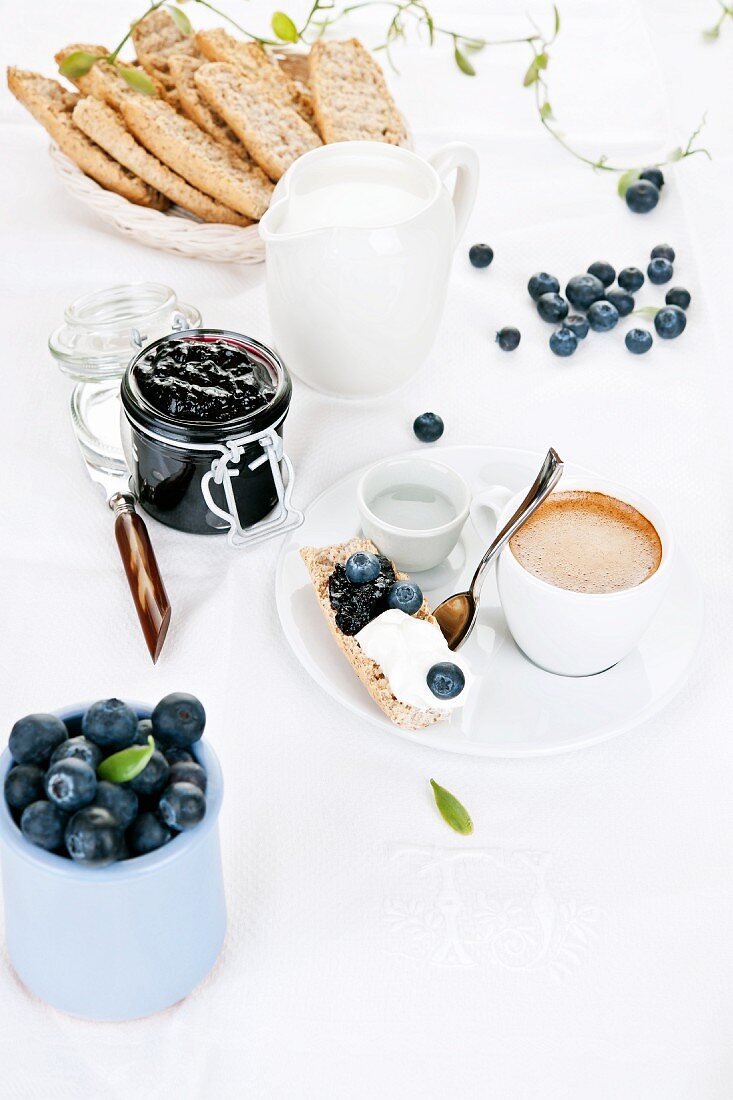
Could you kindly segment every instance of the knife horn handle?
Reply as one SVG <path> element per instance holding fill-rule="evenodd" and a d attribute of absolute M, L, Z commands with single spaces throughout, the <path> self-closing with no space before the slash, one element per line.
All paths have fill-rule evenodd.
<path fill-rule="evenodd" d="M 120 554 L 145 640 L 153 662 L 157 661 L 163 646 L 170 621 L 171 607 L 144 521 L 135 511 L 133 498 L 126 494 L 115 494 L 108 502 L 115 515 L 115 535 Z"/>

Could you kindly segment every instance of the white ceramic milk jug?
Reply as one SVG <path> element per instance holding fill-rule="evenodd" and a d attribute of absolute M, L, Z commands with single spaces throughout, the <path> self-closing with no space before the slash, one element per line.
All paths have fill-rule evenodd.
<path fill-rule="evenodd" d="M 270 207 L 258 226 L 266 247 L 267 293 L 274 343 L 289 369 L 312 387 L 335 396 L 372 397 L 396 389 L 418 369 L 432 346 L 443 311 L 453 251 L 473 208 L 478 182 L 478 159 L 474 150 L 462 143 L 449 144 L 426 160 L 401 147 L 377 142 L 345 142 L 320 147 L 299 158 L 277 184 Z M 452 195 L 444 181 L 454 170 L 457 175 Z"/>

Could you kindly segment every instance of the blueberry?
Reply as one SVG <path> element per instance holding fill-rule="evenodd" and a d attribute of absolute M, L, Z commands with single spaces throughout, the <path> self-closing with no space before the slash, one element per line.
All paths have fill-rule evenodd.
<path fill-rule="evenodd" d="M 628 350 L 633 354 L 638 355 L 645 354 L 652 347 L 653 341 L 651 333 L 646 330 L 638 328 L 633 328 L 626 333 L 625 338 L 625 344 Z"/>
<path fill-rule="evenodd" d="M 626 267 L 618 274 L 618 283 L 623 289 L 633 293 L 640 289 L 645 280 L 643 272 L 639 269 L 635 267 Z"/>
<path fill-rule="evenodd" d="M 415 435 L 420 442 L 429 443 L 435 442 L 442 436 L 444 429 L 444 424 L 442 419 L 436 414 L 429 411 L 418 416 L 413 423 L 413 430 Z"/>
<path fill-rule="evenodd" d="M 508 326 L 499 330 L 496 334 L 495 339 L 500 348 L 504 351 L 514 351 L 518 346 L 521 339 L 521 335 L 518 329 L 514 327 Z"/>
<path fill-rule="evenodd" d="M 561 328 L 550 336 L 549 344 L 550 348 L 555 355 L 562 357 L 566 357 L 570 356 L 576 351 L 578 344 L 575 334 L 569 328 Z"/>
<path fill-rule="evenodd" d="M 657 167 L 649 167 L 641 170 L 639 177 L 641 180 L 650 181 L 660 192 L 664 184 L 664 177 L 662 171 Z"/>
<path fill-rule="evenodd" d="M 180 762 L 190 762 L 194 759 L 192 755 L 185 750 L 173 747 L 165 750 L 165 755 L 170 765 Z"/>
<path fill-rule="evenodd" d="M 594 275 L 607 287 L 611 285 L 616 277 L 616 272 L 610 263 L 603 261 L 598 261 L 591 264 L 587 269 L 588 273 Z"/>
<path fill-rule="evenodd" d="M 598 277 L 591 273 L 585 273 L 571 278 L 566 287 L 566 296 L 575 309 L 586 310 L 596 301 L 604 297 L 605 289 L 604 285 Z"/>
<path fill-rule="evenodd" d="M 146 718 L 138 721 L 135 738 L 133 743 L 137 745 L 148 745 L 148 737 L 153 735 L 152 719 Z"/>
<path fill-rule="evenodd" d="M 206 719 L 204 708 L 198 699 L 190 694 L 180 693 L 172 693 L 161 700 L 152 712 L 152 723 L 156 740 L 166 747 L 187 748 L 202 737 Z"/>
<path fill-rule="evenodd" d="M 204 817 L 206 810 L 206 800 L 202 791 L 196 786 L 190 783 L 184 782 L 170 785 L 162 795 L 159 805 L 159 813 L 165 824 L 176 831 L 184 831 L 195 827 Z"/>
<path fill-rule="evenodd" d="M 103 754 L 100 748 L 83 736 L 76 736 L 66 740 L 59 745 L 51 756 L 51 764 L 64 759 L 74 758 L 79 759 L 86 763 L 96 771 L 103 758 Z"/>
<path fill-rule="evenodd" d="M 164 755 L 159 750 L 155 750 L 144 769 L 128 783 L 129 788 L 137 794 L 144 796 L 153 794 L 167 785 L 170 771 L 170 767 Z"/>
<path fill-rule="evenodd" d="M 528 291 L 532 299 L 536 301 L 545 293 L 559 293 L 560 285 L 556 277 L 545 272 L 539 272 L 531 276 L 528 283 Z"/>
<path fill-rule="evenodd" d="M 608 331 L 615 327 L 619 319 L 619 313 L 615 305 L 605 299 L 592 304 L 588 311 L 587 316 L 591 329 L 598 332 Z"/>
<path fill-rule="evenodd" d="M 187 783 L 191 783 L 196 786 L 205 794 L 207 787 L 207 775 L 205 769 L 196 762 L 192 761 L 190 762 L 179 762 L 173 765 L 170 770 L 169 783 L 171 785 L 182 782 Z"/>
<path fill-rule="evenodd" d="M 348 558 L 344 567 L 347 580 L 352 584 L 360 585 L 374 581 L 380 575 L 381 567 L 378 557 L 374 554 L 364 551 L 357 551 Z"/>
<path fill-rule="evenodd" d="M 94 867 L 103 867 L 121 858 L 124 850 L 124 838 L 123 831 L 116 820 L 108 810 L 97 806 L 90 806 L 75 813 L 66 827 L 65 841 L 68 852 L 74 861 Z"/>
<path fill-rule="evenodd" d="M 463 672 L 456 664 L 449 662 L 440 662 L 430 667 L 426 678 L 429 689 L 440 700 L 452 699 L 459 695 L 465 687 L 465 677 Z"/>
<path fill-rule="evenodd" d="M 19 764 L 32 764 L 45 765 L 56 747 L 68 737 L 68 732 L 62 720 L 52 714 L 31 714 L 16 721 L 12 728 L 9 738 L 9 749 L 14 761 Z"/>
<path fill-rule="evenodd" d="M 401 580 L 396 582 L 390 587 L 387 597 L 387 606 L 391 609 L 397 609 L 411 615 L 418 611 L 423 602 L 423 594 L 419 586 L 412 581 Z"/>
<path fill-rule="evenodd" d="M 673 275 L 673 265 L 669 260 L 663 257 L 657 257 L 650 260 L 647 268 L 647 272 L 650 282 L 656 285 L 660 285 L 669 282 Z"/>
<path fill-rule="evenodd" d="M 151 812 L 145 812 L 140 814 L 127 831 L 126 837 L 129 848 L 132 854 L 138 856 L 144 855 L 161 847 L 171 839 L 172 833 L 160 820 L 157 815 Z"/>
<path fill-rule="evenodd" d="M 99 781 L 97 785 L 97 791 L 92 805 L 100 807 L 108 811 L 115 819 L 122 829 L 126 829 L 136 818 L 138 811 L 138 798 L 136 793 L 129 787 L 106 781 Z"/>
<path fill-rule="evenodd" d="M 6 802 L 11 808 L 21 811 L 34 802 L 45 799 L 44 784 L 44 773 L 37 765 L 23 764 L 11 768 L 6 776 L 4 784 L 4 793 Z"/>
<path fill-rule="evenodd" d="M 606 291 L 605 300 L 613 304 L 616 308 L 620 317 L 624 317 L 629 315 L 633 311 L 635 303 L 633 296 L 629 293 L 621 289 L 611 289 Z"/>
<path fill-rule="evenodd" d="M 494 256 L 493 248 L 486 244 L 474 244 L 469 250 L 469 259 L 472 265 L 477 268 L 484 268 L 489 266 L 493 260 Z"/>
<path fill-rule="evenodd" d="M 655 316 L 654 321 L 656 332 L 663 339 L 673 339 L 680 335 L 684 330 L 687 322 L 684 310 L 675 305 L 669 305 L 660 309 Z"/>
<path fill-rule="evenodd" d="M 651 250 L 650 257 L 652 259 L 660 257 L 669 260 L 672 264 L 676 257 L 674 248 L 667 244 L 661 244 L 656 246 Z"/>
<path fill-rule="evenodd" d="M 537 310 L 541 318 L 546 322 L 553 323 L 564 320 L 568 313 L 568 304 L 563 297 L 556 293 L 544 293 L 537 301 Z"/>
<path fill-rule="evenodd" d="M 118 751 L 133 744 L 136 736 L 138 720 L 136 714 L 127 704 L 115 698 L 95 702 L 82 717 L 82 734 L 101 748 Z"/>
<path fill-rule="evenodd" d="M 625 197 L 628 208 L 635 213 L 646 213 L 655 208 L 659 200 L 659 190 L 651 181 L 639 179 L 627 188 Z"/>
<path fill-rule="evenodd" d="M 45 776 L 45 788 L 48 799 L 65 812 L 73 812 L 91 803 L 94 799 L 97 787 L 97 779 L 94 769 L 80 759 L 71 757 L 52 764 Z"/>
<path fill-rule="evenodd" d="M 665 298 L 666 305 L 674 305 L 684 310 L 689 307 L 691 300 L 691 295 L 685 288 L 675 287 L 667 291 Z"/>
<path fill-rule="evenodd" d="M 27 806 L 24 810 L 21 819 L 20 826 L 23 836 L 32 843 L 50 852 L 60 848 L 63 842 L 67 816 L 55 805 L 47 801 L 36 801 Z"/>
<path fill-rule="evenodd" d="M 575 335 L 577 339 L 583 339 L 587 336 L 589 329 L 589 325 L 586 318 L 578 314 L 574 314 L 567 317 L 564 322 L 562 327 L 569 330 Z"/>

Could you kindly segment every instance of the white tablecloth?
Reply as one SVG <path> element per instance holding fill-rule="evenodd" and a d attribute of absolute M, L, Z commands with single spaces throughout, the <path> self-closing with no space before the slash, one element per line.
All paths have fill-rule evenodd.
<path fill-rule="evenodd" d="M 221 826 L 230 921 L 226 947 L 210 978 L 182 1004 L 150 1020 L 117 1026 L 81 1023 L 48 1008 L 25 992 L 0 954 L 0 1096 L 12 1098 L 244 1097 L 418 1097 L 708 1100 L 732 1095 L 733 839 L 731 684 L 730 362 L 723 350 L 730 310 L 733 23 L 713 46 L 701 43 L 700 30 L 718 16 L 716 2 L 562 0 L 563 25 L 548 71 L 554 108 L 565 132 L 590 152 L 646 160 L 684 140 L 706 108 L 712 164 L 697 156 L 670 173 L 659 208 L 647 218 L 632 217 L 614 194 L 614 181 L 575 163 L 539 127 L 522 81 L 527 47 L 487 50 L 476 57 L 477 79 L 461 77 L 446 54 L 414 45 L 395 52 L 402 73 L 389 78 L 423 153 L 457 137 L 474 143 L 483 164 L 479 201 L 458 254 L 441 333 L 424 372 L 397 396 L 364 406 L 337 403 L 297 385 L 286 440 L 297 467 L 297 500 L 305 506 L 341 472 L 412 445 L 411 419 L 428 407 L 444 415 L 446 444 L 479 442 L 559 452 L 654 496 L 668 513 L 705 586 L 708 617 L 704 643 L 687 685 L 659 717 L 624 737 L 573 755 L 515 762 L 462 758 L 421 749 L 361 723 L 322 694 L 292 656 L 273 608 L 274 543 L 240 555 L 219 540 L 187 538 L 150 523 L 176 613 L 164 656 L 153 669 L 141 644 L 105 511 L 83 473 L 67 419 L 68 384 L 50 360 L 45 341 L 72 297 L 110 282 L 144 278 L 166 282 L 201 309 L 206 322 L 269 338 L 262 270 L 178 259 L 125 242 L 64 194 L 51 169 L 45 137 L 5 92 L 1 106 L 3 259 L 2 466 L 2 711 L 7 729 L 19 714 L 112 694 L 153 701 L 172 689 L 200 695 L 228 785 Z M 619 333 L 590 339 L 570 362 L 555 360 L 524 288 L 530 272 L 545 268 L 565 279 L 596 258 L 644 266 L 651 246 L 665 239 L 677 248 L 676 280 L 694 294 L 685 336 L 638 361 L 627 353 Z M 4 10 L 3 60 L 53 73 L 52 53 L 66 41 L 112 42 L 143 5 L 35 2 Z M 437 14 L 457 29 L 508 36 L 527 26 L 517 4 L 443 0 Z M 477 825 L 469 840 L 452 835 L 431 805 L 430 775 L 463 797 Z M 490 271 L 475 273 L 465 258 L 469 242 L 486 239 L 497 253 Z M 510 322 L 523 329 L 520 350 L 505 356 L 492 341 L 495 330 Z M 270 4 L 227 5 L 246 25 L 266 28 Z M 354 29 L 375 43 L 385 12 L 364 16 Z"/>

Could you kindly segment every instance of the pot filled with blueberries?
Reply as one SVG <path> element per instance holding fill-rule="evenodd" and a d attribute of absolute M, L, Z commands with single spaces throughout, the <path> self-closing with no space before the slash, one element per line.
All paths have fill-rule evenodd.
<path fill-rule="evenodd" d="M 15 723 L 0 762 L 4 792 L 0 804 L 0 836 L 7 949 L 12 965 L 27 988 L 54 1007 L 85 1018 L 110 1021 L 132 1019 L 164 1009 L 186 996 L 210 971 L 224 942 L 226 918 L 218 829 L 223 780 L 216 755 L 203 737 L 205 709 L 194 696 L 175 692 L 151 709 L 112 698 L 55 712 L 26 715 Z"/>

